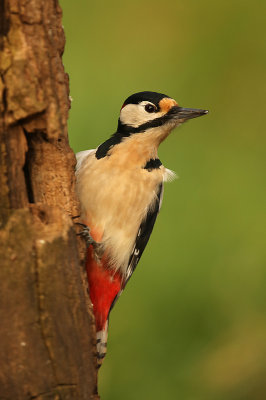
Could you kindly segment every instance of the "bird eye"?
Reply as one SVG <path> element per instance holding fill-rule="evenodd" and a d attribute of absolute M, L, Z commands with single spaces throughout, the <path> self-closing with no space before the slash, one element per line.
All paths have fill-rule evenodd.
<path fill-rule="evenodd" d="M 145 107 L 145 111 L 149 113 L 155 112 L 156 111 L 156 107 L 154 105 L 150 104 L 146 104 Z"/>

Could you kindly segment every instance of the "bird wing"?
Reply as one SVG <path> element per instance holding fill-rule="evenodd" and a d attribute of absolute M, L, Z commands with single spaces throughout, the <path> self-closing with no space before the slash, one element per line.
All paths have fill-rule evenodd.
<path fill-rule="evenodd" d="M 76 167 L 76 172 L 78 172 L 83 162 L 87 157 L 90 154 L 95 152 L 95 149 L 91 149 L 89 150 L 81 151 L 77 153 L 76 154 L 76 158 L 77 162 Z"/>
<path fill-rule="evenodd" d="M 158 187 L 156 200 L 154 206 L 148 212 L 146 216 L 141 223 L 136 239 L 134 247 L 130 257 L 127 269 L 126 278 L 123 287 L 124 288 L 126 284 L 132 275 L 136 267 L 147 244 L 153 229 L 156 219 L 161 207 L 163 195 L 163 182 Z"/>
<path fill-rule="evenodd" d="M 110 312 L 113 307 L 124 289 L 126 285 L 133 273 L 136 267 L 147 244 L 153 229 L 156 219 L 161 207 L 163 196 L 164 187 L 162 182 L 158 187 L 156 200 L 154 206 L 148 212 L 146 216 L 141 223 L 129 261 L 127 269 L 126 277 L 122 285 L 121 289 L 116 296 L 110 308 Z"/>
<path fill-rule="evenodd" d="M 161 207 L 163 196 L 164 187 L 162 182 L 158 187 L 156 200 L 153 208 L 149 210 L 146 216 L 141 223 L 129 261 L 127 269 L 126 277 L 124 281 L 121 289 L 116 296 L 110 308 L 110 312 L 113 307 L 124 289 L 126 285 L 133 273 L 136 267 L 147 244 L 153 229 L 156 219 Z"/>

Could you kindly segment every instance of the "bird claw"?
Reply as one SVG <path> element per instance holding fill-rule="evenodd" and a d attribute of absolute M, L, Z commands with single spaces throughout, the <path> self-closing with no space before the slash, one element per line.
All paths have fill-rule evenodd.
<path fill-rule="evenodd" d="M 85 241 L 88 248 L 91 245 L 95 246 L 97 242 L 93 239 L 90 233 L 90 228 L 86 225 L 82 223 L 75 223 L 78 225 L 82 227 L 83 228 L 82 231 L 77 234 L 77 235 L 82 237 Z"/>
<path fill-rule="evenodd" d="M 79 223 L 75 223 L 83 228 L 82 231 L 77 234 L 77 235 L 81 237 L 85 240 L 87 246 L 88 248 L 91 244 L 93 246 L 95 258 L 97 262 L 99 262 L 104 252 L 103 246 L 102 243 L 96 242 L 92 237 L 90 233 L 90 229 L 87 225 L 77 222 Z"/>

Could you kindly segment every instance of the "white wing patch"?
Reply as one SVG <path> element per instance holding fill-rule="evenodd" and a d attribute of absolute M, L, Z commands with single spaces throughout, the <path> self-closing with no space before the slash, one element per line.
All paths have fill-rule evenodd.
<path fill-rule="evenodd" d="M 87 150 L 76 153 L 77 164 L 76 165 L 76 170 L 77 172 L 80 168 L 83 162 L 87 157 L 87 156 L 96 151 L 95 149 L 89 149 L 91 150 Z"/>

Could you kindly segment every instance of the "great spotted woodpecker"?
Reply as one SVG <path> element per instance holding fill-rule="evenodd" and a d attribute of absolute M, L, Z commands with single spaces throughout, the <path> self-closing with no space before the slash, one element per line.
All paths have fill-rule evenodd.
<path fill-rule="evenodd" d="M 166 95 L 154 92 L 145 91 L 131 95 L 126 100 L 121 108 L 117 131 L 96 149 L 78 152 L 77 157 L 76 175 L 77 181 L 77 191 L 81 206 L 81 220 L 85 227 L 82 235 L 86 237 L 88 245 L 86 264 L 90 296 L 93 306 L 97 335 L 97 351 L 98 365 L 100 366 L 106 353 L 109 313 L 122 292 L 135 269 L 150 237 L 163 198 L 163 182 L 170 180 L 176 175 L 164 167 L 158 157 L 157 150 L 159 145 L 169 134 L 176 127 L 187 120 L 206 114 L 207 110 L 184 108 L 180 107 L 175 100 Z"/>

